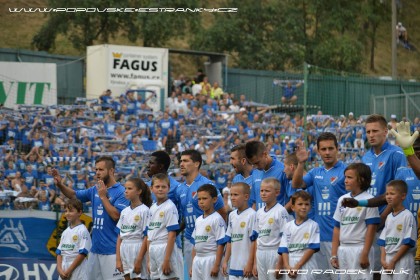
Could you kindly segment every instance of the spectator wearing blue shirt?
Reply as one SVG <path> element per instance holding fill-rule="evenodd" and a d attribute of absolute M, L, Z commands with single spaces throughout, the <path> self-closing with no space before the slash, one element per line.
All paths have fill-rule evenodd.
<path fill-rule="evenodd" d="M 170 115 L 166 112 L 165 111 L 162 119 L 161 119 L 159 123 L 159 127 L 161 128 L 161 136 L 167 136 L 169 128 L 170 129 L 172 129 L 174 131 L 176 131 L 176 128 L 175 128 L 173 119 L 168 116 Z"/>
<path fill-rule="evenodd" d="M 33 169 L 32 165 L 29 164 L 26 166 L 27 170 L 23 175 L 23 177 L 25 180 L 25 184 L 29 190 L 31 187 L 36 185 L 36 182 L 38 175 L 36 170 L 33 170 Z"/>
<path fill-rule="evenodd" d="M 286 86 L 283 87 L 283 94 L 281 100 L 282 103 L 285 104 L 293 104 L 297 101 L 297 97 L 294 92 L 298 88 L 303 84 L 301 83 L 297 83 L 297 84 L 292 86 L 292 83 L 289 81 Z"/>

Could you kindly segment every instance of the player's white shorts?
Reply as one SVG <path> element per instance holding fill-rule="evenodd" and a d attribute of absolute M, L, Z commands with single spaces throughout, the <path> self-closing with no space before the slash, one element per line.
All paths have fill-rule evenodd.
<path fill-rule="evenodd" d="M 278 261 L 279 257 L 278 253 L 277 252 L 277 248 L 267 249 L 262 249 L 262 250 L 257 248 L 256 254 L 257 262 L 258 280 L 275 280 L 277 272 L 275 271 L 274 270 Z M 271 273 L 269 270 L 273 270 Z"/>
<path fill-rule="evenodd" d="M 203 254 L 197 253 L 195 257 L 194 258 L 192 266 L 192 276 L 191 280 L 223 280 L 224 278 L 221 267 L 220 266 L 219 272 L 217 277 L 211 277 L 211 271 L 214 265 L 216 258 L 216 252 L 213 252 L 215 253 Z"/>
<path fill-rule="evenodd" d="M 80 265 L 72 272 L 71 277 L 69 280 L 87 280 L 88 278 L 87 274 L 88 270 L 88 264 L 87 259 L 84 259 Z M 65 271 L 69 268 L 75 259 L 75 257 L 71 258 L 67 258 L 63 257 L 62 264 L 62 269 Z M 60 280 L 63 278 L 59 277 Z"/>
<path fill-rule="evenodd" d="M 91 280 L 103 279 L 104 280 L 119 280 L 124 279 L 123 274 L 116 269 L 116 254 L 108 255 L 97 254 L 90 252 L 88 258 L 88 279 Z"/>
<path fill-rule="evenodd" d="M 383 271 L 381 274 L 381 280 L 413 280 L 415 279 L 414 272 L 414 250 L 409 250 L 395 265 L 394 272 L 395 270 L 395 274 L 385 274 L 387 273 Z M 387 262 L 391 260 L 395 255 L 396 254 L 387 254 L 386 256 L 386 260 Z M 390 273 L 390 271 L 386 272 Z"/>
<path fill-rule="evenodd" d="M 320 251 L 317 252 L 314 256 L 317 263 L 317 269 L 320 270 L 325 271 L 327 270 L 332 271 L 330 270 L 335 271 L 330 262 L 332 246 L 332 242 L 321 241 L 320 244 Z M 317 280 L 337 280 L 339 276 L 332 273 L 321 273 L 323 274 L 319 274 L 315 275 Z"/>
<path fill-rule="evenodd" d="M 378 240 L 381 234 L 382 230 L 378 231 L 380 232 L 376 232 L 375 238 L 373 244 L 374 257 L 374 261 L 373 270 L 378 271 L 382 269 L 381 261 L 381 257 L 380 246 L 376 244 L 378 243 L 376 241 Z"/>
<path fill-rule="evenodd" d="M 366 274 L 340 274 L 340 280 L 369 280 L 373 279 L 373 274 L 369 273 L 373 269 L 375 256 L 374 258 L 374 250 L 372 247 L 369 253 L 368 257 L 370 265 L 369 267 L 365 269 L 361 268 L 360 263 L 360 256 L 363 249 L 363 245 L 340 245 L 338 249 L 338 253 L 339 267 L 340 270 L 355 270 L 366 271 Z"/>
<path fill-rule="evenodd" d="M 170 264 L 172 271 L 169 275 L 164 275 L 161 267 L 163 263 L 166 251 L 167 244 L 163 243 L 157 244 L 151 243 L 149 246 L 150 271 L 150 279 L 167 279 L 176 278 L 183 279 L 183 264 L 182 253 L 176 245 L 174 246 L 172 254 L 170 258 Z"/>
<path fill-rule="evenodd" d="M 183 247 L 184 260 L 187 267 L 187 268 L 188 273 L 191 269 L 192 265 L 192 251 L 194 246 L 193 245 L 189 240 L 185 238 L 185 235 L 183 239 L 183 243 L 184 249 Z M 187 275 L 186 279 L 188 277 Z"/>
<path fill-rule="evenodd" d="M 317 280 L 316 275 L 312 274 L 312 270 L 317 269 L 316 254 L 316 252 L 300 269 L 298 274 L 296 278 L 290 278 L 287 274 L 286 279 L 303 280 Z M 289 254 L 289 265 L 292 267 L 301 260 L 302 256 L 294 256 L 291 254 Z"/>
<path fill-rule="evenodd" d="M 147 256 L 145 255 L 143 259 L 142 266 L 140 275 L 133 272 L 134 264 L 139 252 L 142 245 L 142 240 L 122 240 L 120 248 L 120 254 L 124 271 L 124 275 L 129 274 L 131 278 L 136 278 L 147 279 L 148 275 L 147 270 Z"/>

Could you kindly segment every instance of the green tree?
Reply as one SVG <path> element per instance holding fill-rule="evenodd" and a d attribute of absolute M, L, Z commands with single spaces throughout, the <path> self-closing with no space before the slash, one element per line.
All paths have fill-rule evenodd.
<path fill-rule="evenodd" d="M 111 38 L 115 38 L 119 36 L 126 36 L 132 43 L 142 39 L 144 46 L 149 46 L 153 47 L 162 46 L 169 40 L 175 37 L 182 36 L 190 32 L 194 32 L 198 29 L 200 18 L 198 14 L 189 13 L 188 15 L 180 13 L 168 12 L 100 12 L 81 12 L 67 13 L 61 12 L 59 13 L 50 13 L 47 21 L 33 38 L 33 46 L 39 50 L 43 50 L 48 51 L 54 48 L 56 38 L 58 34 L 63 34 L 69 38 L 76 49 L 84 51 L 87 46 L 97 43 L 108 43 Z M 48 0 L 48 6 L 52 8 L 72 8 L 76 7 L 87 8 L 96 8 L 101 11 L 110 8 L 158 8 L 162 7 L 185 8 L 193 8 L 197 7 L 198 0 L 189 0 L 161 1 L 157 2 L 149 0 L 138 1 L 134 0 L 87 0 L 83 1 L 73 0 Z"/>

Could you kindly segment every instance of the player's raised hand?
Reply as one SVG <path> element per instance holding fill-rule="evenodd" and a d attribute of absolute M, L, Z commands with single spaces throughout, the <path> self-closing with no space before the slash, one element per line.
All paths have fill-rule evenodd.
<path fill-rule="evenodd" d="M 307 161 L 309 157 L 309 151 L 307 151 L 305 146 L 302 140 L 297 140 L 296 143 L 296 156 L 298 160 L 298 162 L 303 163 Z"/>
<path fill-rule="evenodd" d="M 390 130 L 391 134 L 396 138 L 396 140 L 402 149 L 406 149 L 411 147 L 417 138 L 419 134 L 418 130 L 414 132 L 412 136 L 410 133 L 410 123 L 401 121 L 401 122 L 397 124 L 397 131 L 393 129 Z"/>
<path fill-rule="evenodd" d="M 102 180 L 98 180 L 97 188 L 98 192 L 98 194 L 101 199 L 106 198 L 107 194 L 107 188 L 103 181 Z"/>
<path fill-rule="evenodd" d="M 55 169 L 52 169 L 52 174 L 54 181 L 56 185 L 60 183 L 61 183 L 62 179 L 57 169 L 53 168 Z"/>
<path fill-rule="evenodd" d="M 358 206 L 358 201 L 356 199 L 352 198 L 344 198 L 342 201 L 342 206 L 345 207 L 354 208 Z"/>

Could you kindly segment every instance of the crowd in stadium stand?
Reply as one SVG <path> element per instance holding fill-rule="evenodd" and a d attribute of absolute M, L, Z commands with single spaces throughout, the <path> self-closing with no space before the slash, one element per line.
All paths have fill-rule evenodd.
<path fill-rule="evenodd" d="M 234 173 L 229 163 L 230 149 L 234 146 L 252 140 L 264 141 L 272 154 L 281 160 L 288 154 L 294 151 L 296 138 L 304 139 L 306 130 L 307 145 L 310 151 L 310 168 L 318 166 L 321 161 L 316 150 L 316 136 L 322 132 L 333 132 L 339 141 L 341 160 L 346 163 L 359 162 L 367 147 L 364 125 L 365 116 L 355 116 L 351 112 L 346 115 L 336 116 L 324 115 L 320 110 L 317 114 L 307 116 L 305 128 L 303 117 L 298 113 L 294 114 L 276 113 L 265 107 L 256 106 L 243 95 L 223 92 L 217 82 L 210 84 L 206 76 L 200 73 L 195 80 L 180 78 L 173 81 L 172 91 L 164 112 L 152 112 L 147 105 L 147 100 L 141 92 L 131 91 L 115 96 L 109 89 L 96 99 L 77 98 L 75 105 L 37 106 L 20 106 L 20 110 L 0 109 L 0 209 L 35 209 L 48 210 L 59 209 L 65 199 L 55 186 L 51 170 L 56 167 L 65 178 L 65 184 L 77 190 L 95 186 L 94 160 L 101 155 L 111 155 L 117 162 L 116 176 L 121 182 L 133 176 L 148 179 L 145 170 L 149 154 L 156 150 L 166 150 L 174 161 L 169 173 L 181 181 L 178 165 L 180 153 L 187 149 L 195 149 L 201 152 L 205 163 L 202 169 L 206 176 L 212 179 L 220 190 L 229 186 Z M 420 129 L 420 121 L 417 117 L 412 123 L 412 131 Z M 393 114 L 389 125 L 394 128 L 398 120 Z M 390 142 L 394 144 L 395 140 L 390 137 Z"/>

